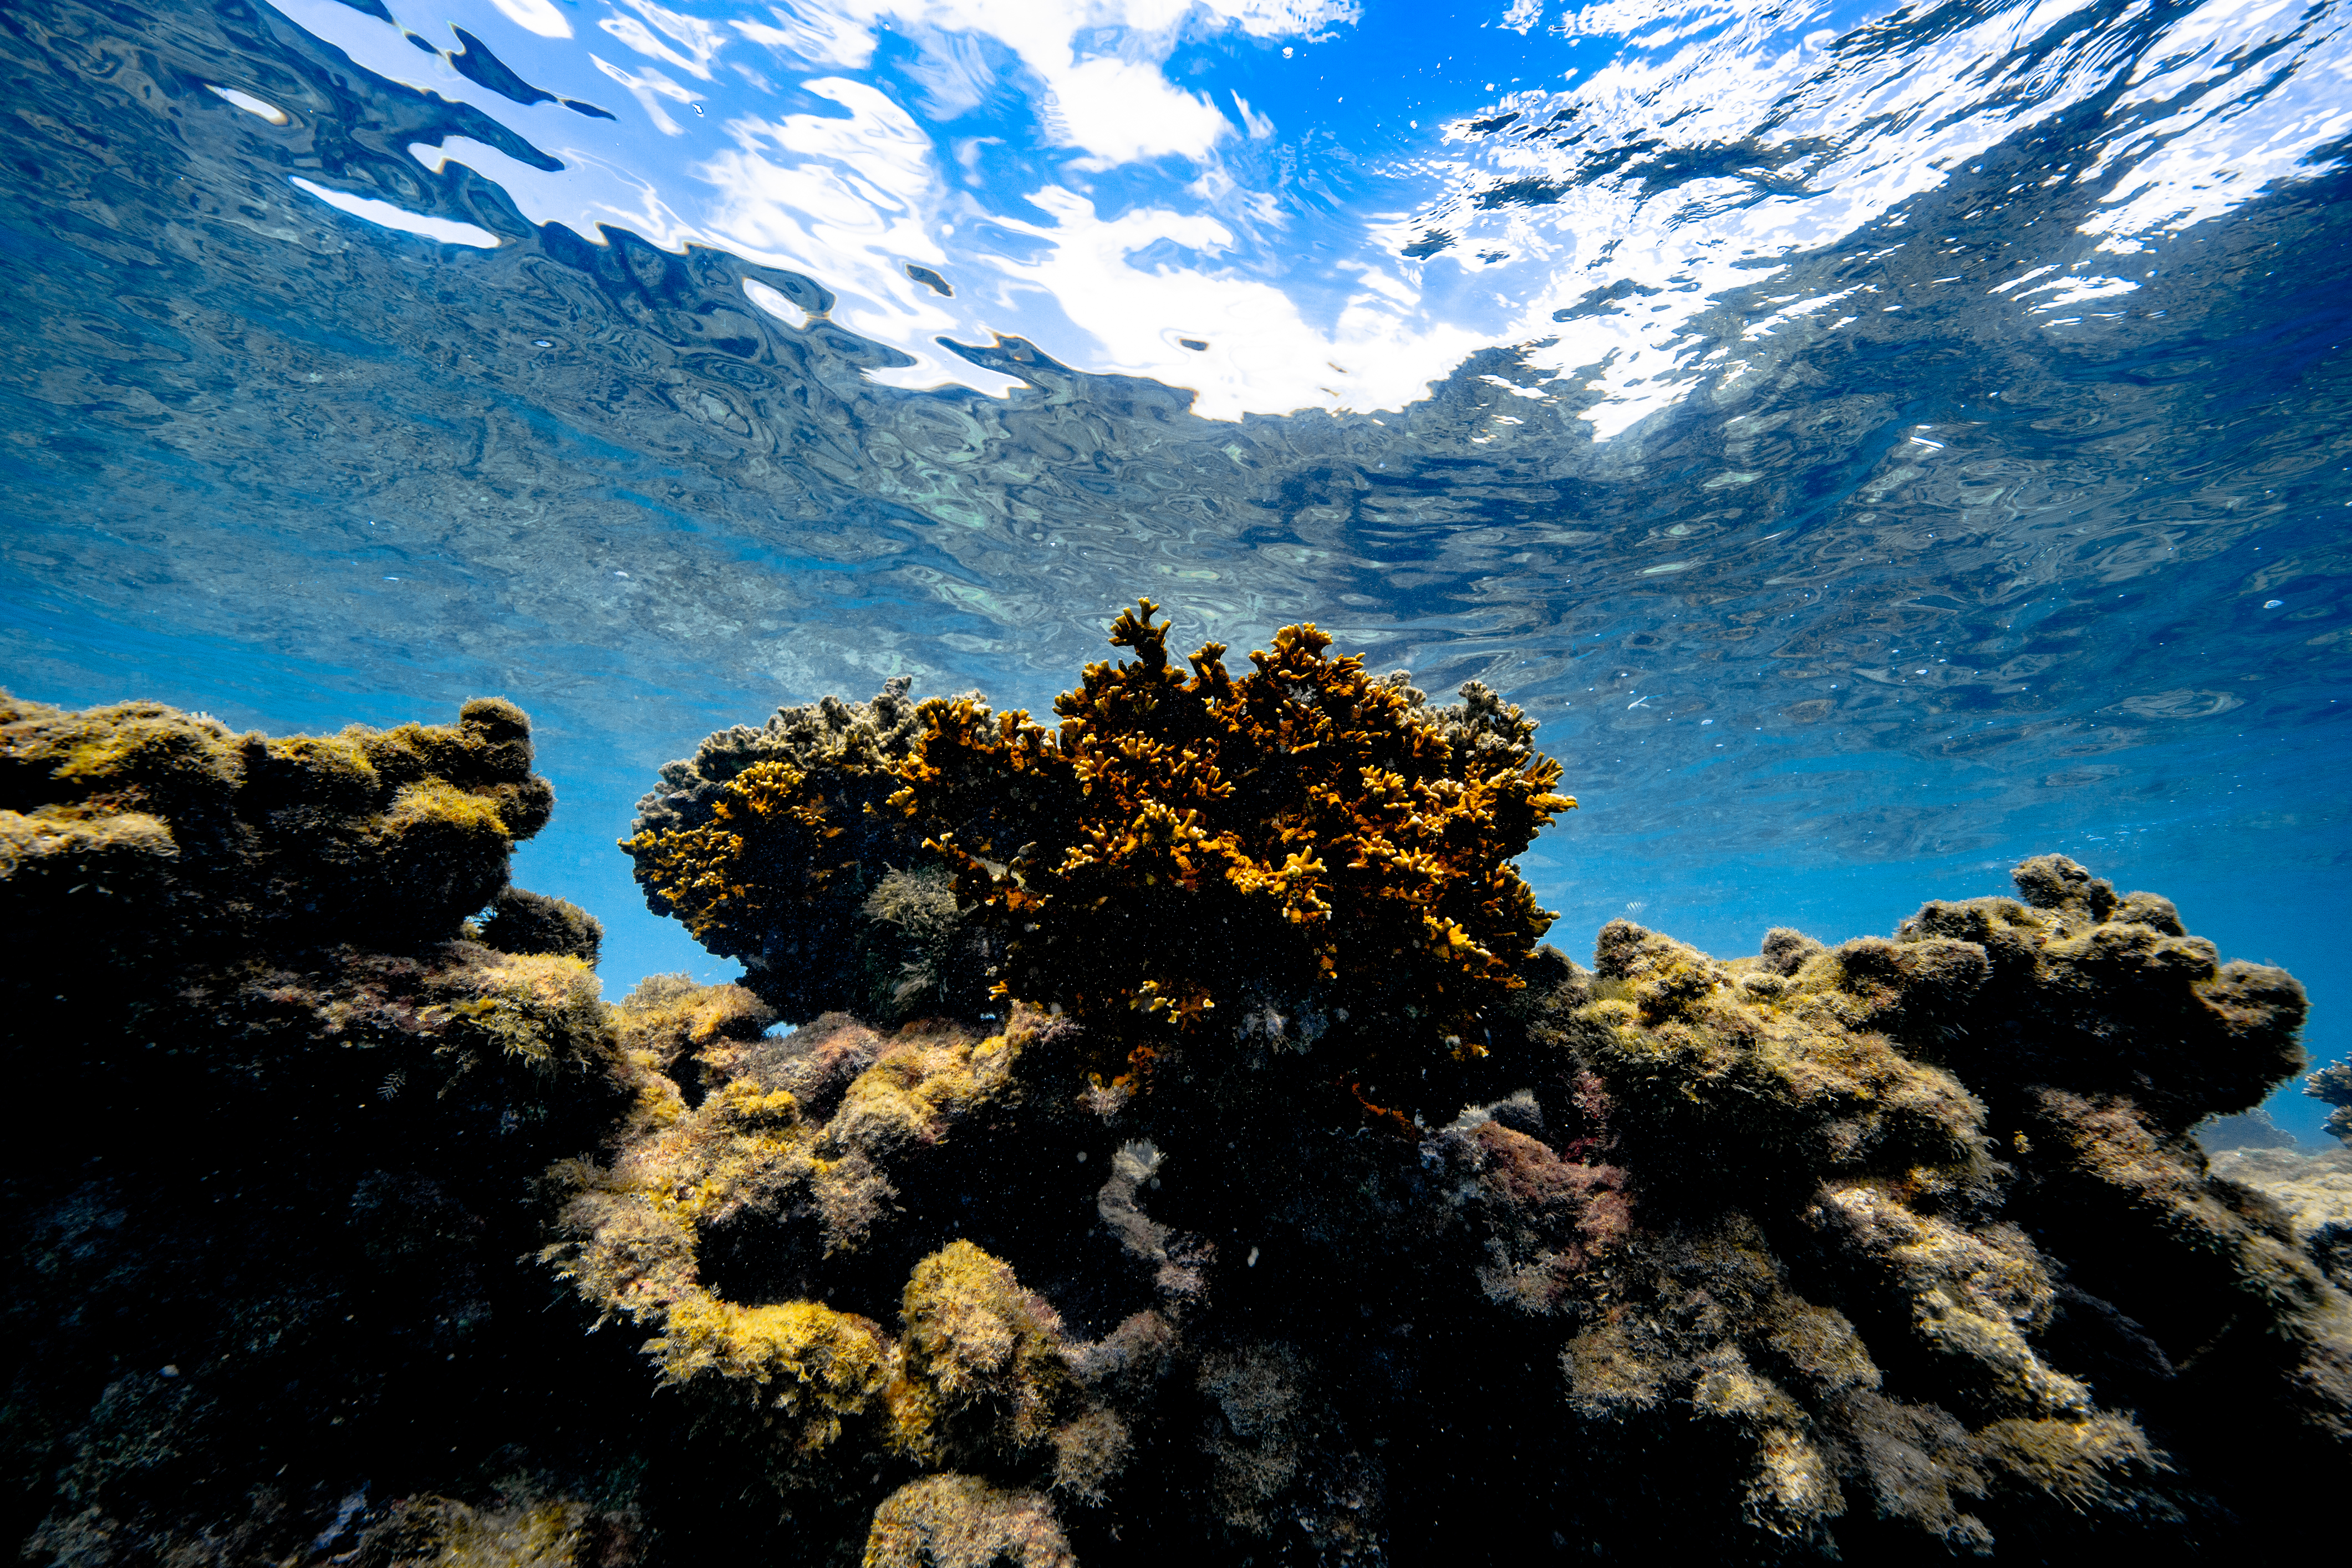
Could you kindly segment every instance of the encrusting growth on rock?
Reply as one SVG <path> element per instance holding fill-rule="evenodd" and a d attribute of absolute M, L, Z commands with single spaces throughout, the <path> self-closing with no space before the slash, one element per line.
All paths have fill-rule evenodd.
<path fill-rule="evenodd" d="M 927 1477 L 898 1489 L 877 1510 L 865 1548 L 863 1568 L 1076 1568 L 1076 1560 L 1045 1500 L 1030 1493 L 1004 1492 L 971 1475 L 945 1474 Z"/>
<path fill-rule="evenodd" d="M 864 704 L 830 698 L 805 707 L 782 709 L 759 731 L 740 725 L 705 739 L 693 756 L 666 765 L 658 787 L 641 799 L 627 849 L 653 912 L 677 917 L 710 952 L 745 963 L 745 985 L 796 1022 L 842 1007 L 890 1020 L 976 1003 L 986 994 L 987 953 L 976 932 L 963 931 L 951 897 L 943 901 L 919 870 L 930 863 L 919 833 L 878 807 L 900 784 L 898 773 L 922 731 L 903 678 Z"/>
<path fill-rule="evenodd" d="M 2306 1080 L 2305 1092 L 2332 1107 L 2325 1124 L 2326 1131 L 2352 1148 L 2352 1062 L 2337 1062 L 2312 1074 Z"/>
<path fill-rule="evenodd" d="M 479 941 L 508 952 L 560 954 L 573 957 L 593 968 L 600 957 L 603 936 L 602 923 L 584 910 L 566 900 L 512 887 L 501 890 L 490 905 L 489 917 L 480 927 Z"/>

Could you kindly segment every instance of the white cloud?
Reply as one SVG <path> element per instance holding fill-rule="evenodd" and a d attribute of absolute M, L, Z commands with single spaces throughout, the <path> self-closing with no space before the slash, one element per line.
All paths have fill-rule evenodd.
<path fill-rule="evenodd" d="M 2272 26 L 2288 8 L 2281 0 L 2267 5 L 2202 7 L 2171 30 L 2162 55 L 2150 51 L 2108 113 L 2123 121 L 2079 177 L 2085 184 L 2114 182 L 2081 231 L 2103 237 L 2101 251 L 2135 255 L 2151 239 L 2233 209 L 2276 181 L 2313 173 L 2303 162 L 2311 149 L 2352 136 L 2352 62 L 2343 46 L 2352 34 L 2352 18 L 2339 8 L 2311 14 L 2293 50 L 2267 51 Z M 2125 117 L 2143 106 L 2171 106 L 2153 126 Z M 2256 79 L 2266 90 L 2249 90 Z"/>
<path fill-rule="evenodd" d="M 687 222 L 644 176 L 580 149 L 566 149 L 567 168 L 559 172 L 540 169 L 469 138 L 453 135 L 438 145 L 411 144 L 408 153 L 436 174 L 454 162 L 471 168 L 504 188 L 526 218 L 535 225 L 560 223 L 586 237 L 600 242 L 599 226 L 607 225 L 631 232 L 657 246 L 675 249 L 701 237 L 700 230 Z"/>
<path fill-rule="evenodd" d="M 1189 21 L 1202 13 L 1254 37 L 1315 36 L 1360 17 L 1355 0 L 834 0 L 826 5 L 802 0 L 790 16 L 777 11 L 779 27 L 737 22 L 736 28 L 759 42 L 810 54 L 856 37 L 870 51 L 873 30 L 886 22 L 919 39 L 970 35 L 989 37 L 1011 52 L 1043 85 L 1044 117 L 1054 141 L 1082 152 L 1096 170 L 1171 156 L 1204 160 L 1233 126 L 1207 98 L 1181 89 L 1160 69 Z M 962 100 L 950 95 L 940 101 L 947 108 Z"/>
<path fill-rule="evenodd" d="M 1053 79 L 1067 142 L 1088 153 L 1091 167 L 1098 168 L 1173 155 L 1200 161 L 1232 130 L 1231 122 L 1205 98 L 1181 92 L 1168 82 L 1155 65 L 1101 57 L 1075 62 Z"/>
<path fill-rule="evenodd" d="M 945 33 L 974 33 L 994 37 L 1044 83 L 1054 140 L 1085 153 L 1098 168 L 1173 155 L 1200 160 L 1231 130 L 1230 121 L 1207 100 L 1176 88 L 1159 68 L 1175 43 L 1175 27 L 1190 9 L 1190 0 L 851 0 L 852 5 L 869 5 L 872 18 L 890 17 Z M 1092 52 L 1108 29 L 1117 38 L 1118 53 Z M 1090 41 L 1087 52 L 1078 47 L 1082 34 Z"/>
<path fill-rule="evenodd" d="M 1503 27 L 1525 35 L 1540 22 L 1543 9 L 1543 0 L 1513 0 L 1498 24 Z"/>
<path fill-rule="evenodd" d="M 810 114 L 731 120 L 726 129 L 736 144 L 697 171 L 720 195 L 709 225 L 710 237 L 740 256 L 814 277 L 837 296 L 832 317 L 852 331 L 913 353 L 928 382 L 950 378 L 954 368 L 929 340 L 964 323 L 928 289 L 911 286 L 903 269 L 908 262 L 939 268 L 949 261 L 925 221 L 942 204 L 944 189 L 927 133 L 900 106 L 866 82 L 825 77 L 801 85 L 848 110 L 846 118 Z"/>
<path fill-rule="evenodd" d="M 797 330 L 806 330 L 811 319 L 808 312 L 772 287 L 756 279 L 745 279 L 742 285 L 746 296 L 762 310 Z"/>
<path fill-rule="evenodd" d="M 277 105 L 237 89 L 207 83 L 208 90 L 237 108 L 276 125 L 283 126 L 289 122 L 289 116 Z"/>
<path fill-rule="evenodd" d="M 1601 365 L 1595 434 L 1618 434 L 1745 354 L 1758 364 L 1894 298 L 1790 289 L 1742 349 L 1696 347 L 1715 300 L 1768 280 L 1771 263 L 1846 241 L 2003 139 L 2117 88 L 2094 161 L 2064 174 L 2102 203 L 2084 227 L 2115 252 L 2242 203 L 2268 183 L 2313 172 L 2297 161 L 2352 130 L 2345 15 L 2297 13 L 2286 0 L 2210 0 L 2144 37 L 2129 16 L 2100 20 L 2079 0 L 2024 0 L 1900 40 L 1822 31 L 1816 0 L 1596 0 L 1559 26 L 1633 38 L 1573 91 L 1514 93 L 1501 102 L 1534 119 L 1573 108 L 1582 144 L 1468 133 L 1470 121 L 1496 108 L 1460 102 L 1446 140 L 1381 172 L 1400 207 L 1442 184 L 1452 195 L 1416 213 L 1311 214 L 1262 167 L 1282 129 L 1216 77 L 1213 101 L 1171 81 L 1167 62 L 1183 39 L 1297 37 L 1355 20 L 1355 5 L 1306 0 L 789 0 L 720 28 L 639 0 L 617 0 L 604 27 L 652 63 L 625 69 L 571 45 L 512 62 L 551 89 L 590 96 L 619 82 L 662 132 L 499 100 L 375 20 L 329 0 L 271 0 L 367 68 L 479 108 L 563 160 L 563 171 L 539 171 L 462 138 L 416 153 L 432 167 L 457 157 L 502 184 L 533 222 L 625 226 L 666 248 L 703 242 L 809 275 L 836 294 L 841 324 L 916 357 L 891 383 L 1003 385 L 932 342 L 1016 332 L 1083 369 L 1139 374 L 1196 389 L 1205 416 L 1403 405 L 1485 346 L 1527 343 L 1539 371 Z M 841 110 L 785 116 L 714 68 L 724 44 L 761 44 L 779 74 Z M 2129 288 L 2121 278 L 2046 283 L 2034 254 L 2000 297 L 2037 318 Z M 1617 312 L 1552 321 L 1551 311 L 1622 279 L 1664 291 L 1622 300 Z M 1803 153 L 1770 179 L 1722 166 L 1721 149 L 1768 145 Z M 1549 204 L 1479 206 L 1476 194 L 1509 178 L 1546 183 Z M 1696 178 L 1659 179 L 1677 148 L 1717 149 Z M 1398 254 L 1433 226 L 1458 241 L 1424 262 Z M 908 282 L 907 264 L 938 268 L 956 284 L 952 300 Z M 883 31 L 916 46 L 869 80 Z M 1160 160 L 1192 166 L 1144 169 L 1089 190 L 1088 174 Z M 1621 148 L 1630 160 L 1619 174 L 1590 172 Z"/>
<path fill-rule="evenodd" d="M 1426 318 L 1412 290 L 1364 263 L 1360 289 L 1349 297 L 1329 331 L 1307 322 L 1294 300 L 1274 284 L 1189 266 L 1136 267 L 1132 257 L 1164 241 L 1206 257 L 1231 246 L 1234 235 L 1215 218 L 1158 208 L 1135 209 L 1106 219 L 1084 195 L 1050 186 L 1028 196 L 1054 220 L 1045 225 L 997 221 L 1049 242 L 1051 247 L 1028 262 L 997 258 L 993 266 L 1017 286 L 1045 294 L 1095 346 L 1087 369 L 1148 376 L 1198 391 L 1197 413 L 1223 419 L 1268 409 L 1395 407 L 1424 395 L 1427 384 L 1491 340 L 1475 331 Z M 1206 352 L 1181 347 L 1182 336 L 1209 343 Z"/>
<path fill-rule="evenodd" d="M 913 39 L 920 50 L 918 59 L 904 68 L 907 76 L 924 89 L 920 110 L 931 120 L 945 121 L 961 117 L 985 102 L 997 79 L 982 40 L 973 35 L 946 34 L 924 28 Z"/>
<path fill-rule="evenodd" d="M 846 69 L 862 69 L 869 63 L 877 43 L 870 26 L 834 11 L 780 6 L 771 8 L 775 26 L 745 19 L 730 24 L 749 39 L 801 61 Z"/>
<path fill-rule="evenodd" d="M 2298 32 L 2291 47 L 2262 54 L 2294 25 L 2284 0 L 2210 0 L 2151 39 L 2133 35 L 2131 16 L 2084 25 L 2085 0 L 2024 0 L 1897 48 L 1839 47 L 1832 34 L 1799 34 L 1818 14 L 1803 0 L 1600 0 L 1564 19 L 1564 32 L 1623 37 L 1631 43 L 1572 92 L 1521 95 L 1462 114 L 1448 134 L 1458 152 L 1442 166 L 1458 195 L 1401 231 L 1443 226 L 1458 240 L 1429 266 L 1450 269 L 1463 255 L 1507 250 L 1513 262 L 1494 269 L 1517 316 L 1495 329 L 1501 342 L 1558 337 L 1537 359 L 1553 372 L 1606 362 L 1599 382 L 1609 399 L 1585 415 L 1604 437 L 1678 400 L 1693 385 L 1700 318 L 1722 291 L 1768 281 L 1756 264 L 1818 249 L 1856 234 L 2017 132 L 2107 91 L 2136 59 L 2151 63 L 2112 109 L 2114 167 L 2095 164 L 2073 177 L 2115 180 L 2110 210 L 2083 226 L 2126 254 L 2152 226 L 2176 226 L 2238 205 L 2314 147 L 2352 130 L 2352 83 L 2344 79 L 2343 17 Z M 1819 148 L 1790 171 L 1797 184 L 1777 192 L 1732 172 L 1654 186 L 1666 148 L 1728 148 L 1745 143 Z M 1466 131 L 1469 120 L 1507 105 L 1534 119 L 1572 109 L 1583 132 L 1575 153 L 1547 153 L 1539 141 L 1481 138 Z M 1550 323 L 1549 310 L 1622 279 L 1667 290 L 1608 314 Z M 1550 205 L 1478 209 L 1467 194 L 1513 177 L 1549 182 L 1558 194 Z M 1635 154 L 1628 174 L 1590 177 L 1579 164 L 1621 146 Z M 2134 101 L 2165 105 L 2160 126 L 2142 126 Z M 2120 280 L 2101 280 L 2096 294 L 2069 291 L 2070 301 L 2121 291 Z M 2240 68 L 2259 59 L 2269 90 Z"/>
<path fill-rule="evenodd" d="M 1238 25 L 1247 36 L 1263 38 L 1300 36 L 1315 38 L 1326 37 L 1333 27 L 1360 22 L 1362 9 L 1357 0 L 1202 0 L 1202 8 Z"/>

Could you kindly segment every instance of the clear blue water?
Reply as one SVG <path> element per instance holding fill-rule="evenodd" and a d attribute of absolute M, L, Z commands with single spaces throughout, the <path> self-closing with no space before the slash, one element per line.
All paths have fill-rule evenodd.
<path fill-rule="evenodd" d="M 10 374 L 1 384 L 0 676 L 19 693 L 73 704 L 147 695 L 276 731 L 448 716 L 467 695 L 504 692 L 530 709 L 563 804 L 518 875 L 604 917 L 610 989 L 657 970 L 727 973 L 641 906 L 613 842 L 655 769 L 712 728 L 894 676 L 1043 708 L 1136 593 L 1161 599 L 1189 637 L 1246 647 L 1306 618 L 1437 691 L 1478 677 L 1537 713 L 1581 805 L 1528 858 L 1571 952 L 1622 911 L 1727 954 L 1790 922 L 1827 939 L 1888 928 L 1925 898 L 2000 891 L 2014 858 L 2048 848 L 2168 896 L 2229 954 L 2286 963 L 2313 991 L 2315 1058 L 2352 1047 L 2348 721 L 2352 52 L 2342 4 L 1851 5 L 1339 0 L 306 0 L 173 7 L 42 1 L 0 13 L 0 244 Z M 2286 1093 L 2273 1112 L 2308 1136 L 2322 1108 Z"/>

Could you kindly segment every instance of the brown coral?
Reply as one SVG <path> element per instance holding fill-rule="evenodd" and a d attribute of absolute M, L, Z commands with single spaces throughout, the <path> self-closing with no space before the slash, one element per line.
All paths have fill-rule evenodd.
<path fill-rule="evenodd" d="M 1057 732 L 965 699 L 929 702 L 897 805 L 923 824 L 958 870 L 960 893 L 983 909 L 1006 946 L 1004 988 L 1024 1000 L 1066 1008 L 1090 1028 L 1098 1076 L 1118 1077 L 1177 1051 L 1212 1052 L 1235 1036 L 1230 1020 L 1255 1004 L 1310 1019 L 1297 1049 L 1329 1033 L 1325 1071 L 1367 1105 L 1414 1104 L 1425 1091 L 1424 1068 L 1483 1051 L 1488 1023 L 1549 921 L 1509 862 L 1570 799 L 1550 793 L 1560 768 L 1531 749 L 1531 724 L 1477 688 L 1465 710 L 1433 714 L 1402 681 L 1369 676 L 1360 658 L 1327 658 L 1331 637 L 1308 625 L 1284 628 L 1240 680 L 1228 674 L 1214 643 L 1192 656 L 1190 677 L 1170 665 L 1154 604 L 1121 614 L 1110 639 L 1135 659 L 1089 666 L 1079 688 L 1057 700 Z M 1211 1058 L 1185 1068 L 1206 1079 L 1233 1064 Z"/>
<path fill-rule="evenodd" d="M 710 952 L 745 963 L 745 984 L 782 1015 L 800 1022 L 842 1007 L 891 1021 L 929 1011 L 974 1014 L 985 1007 L 985 949 L 961 930 L 951 897 L 943 910 L 922 877 L 945 881 L 916 832 L 898 814 L 875 811 L 900 785 L 898 773 L 921 732 L 902 677 L 865 704 L 827 697 L 814 704 L 780 709 L 761 730 L 740 726 L 707 737 L 693 757 L 667 764 L 659 786 L 640 800 L 627 849 L 652 910 L 678 918 Z"/>

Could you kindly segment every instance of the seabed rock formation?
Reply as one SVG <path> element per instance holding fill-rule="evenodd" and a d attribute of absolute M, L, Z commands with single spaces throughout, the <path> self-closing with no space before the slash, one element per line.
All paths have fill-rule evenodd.
<path fill-rule="evenodd" d="M 2352 1275 L 2330 1222 L 2215 1173 L 2190 1129 L 2251 1107 L 2302 1067 L 2303 992 L 2284 971 L 2221 960 L 2168 904 L 2045 855 L 2016 868 L 2017 897 L 1930 903 L 1890 935 L 1829 945 L 1776 929 L 1757 955 L 1722 961 L 1624 921 L 1604 928 L 1589 970 L 1539 942 L 1549 922 L 1509 862 L 1568 802 L 1519 711 L 1475 686 L 1449 708 L 1290 627 L 1238 678 L 1212 647 L 1178 668 L 1147 602 L 1046 728 L 966 698 L 820 704 L 715 737 L 665 773 L 626 843 L 651 902 L 748 967 L 740 986 L 654 976 L 612 1006 L 596 999 L 593 921 L 504 884 L 508 847 L 546 820 L 521 714 L 478 701 L 452 726 L 269 742 L 158 707 L 0 710 L 0 901 L 10 913 L 10 1069 L 24 1104 L 58 1107 L 51 1137 L 10 1163 L 8 1459 L 32 1562 L 627 1564 L 731 1556 L 834 1564 L 1297 1563 L 2044 1559 L 2093 1549 L 2167 1560 L 2292 1546 L 2352 1458 Z"/>

